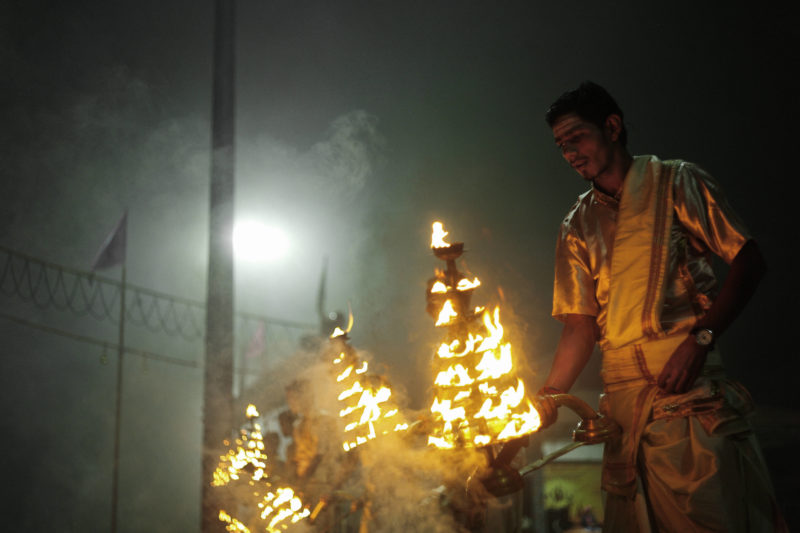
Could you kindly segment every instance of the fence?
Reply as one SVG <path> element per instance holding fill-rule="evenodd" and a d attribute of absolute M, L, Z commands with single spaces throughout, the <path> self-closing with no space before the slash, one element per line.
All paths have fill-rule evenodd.
<path fill-rule="evenodd" d="M 88 317 L 114 325 L 119 323 L 119 300 L 122 288 L 120 281 L 111 278 L 49 262 L 0 246 L 0 294 L 43 310 L 56 310 L 80 317 Z M 167 294 L 132 284 L 125 284 L 126 297 L 125 321 L 153 334 L 162 334 L 189 342 L 202 341 L 205 327 L 205 306 L 203 302 Z M 301 335 L 314 332 L 317 328 L 312 324 L 291 321 L 238 311 L 235 315 L 235 326 L 240 338 L 249 339 L 257 328 L 263 327 L 264 350 L 268 352 L 284 352 L 297 343 Z M 114 342 L 35 322 L 5 311 L 0 311 L 0 318 L 25 326 L 78 341 L 116 350 L 117 346 Z M 187 367 L 197 368 L 202 366 L 201 361 L 184 359 L 127 346 L 124 351 L 144 358 Z"/>

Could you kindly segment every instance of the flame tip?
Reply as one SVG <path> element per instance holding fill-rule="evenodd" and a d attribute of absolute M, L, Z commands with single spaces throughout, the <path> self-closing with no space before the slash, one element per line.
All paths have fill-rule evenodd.
<path fill-rule="evenodd" d="M 432 226 L 431 248 L 446 248 L 452 245 L 443 239 L 449 234 L 444 229 L 443 223 L 439 221 L 435 221 Z"/>

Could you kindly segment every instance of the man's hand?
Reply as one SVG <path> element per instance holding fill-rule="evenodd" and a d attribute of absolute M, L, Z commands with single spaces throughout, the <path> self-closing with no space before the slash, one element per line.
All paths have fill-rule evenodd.
<path fill-rule="evenodd" d="M 698 345 L 693 335 L 689 335 L 677 348 L 665 365 L 660 374 L 657 383 L 659 388 L 668 393 L 685 393 L 691 388 L 703 369 L 709 347 Z"/>
<path fill-rule="evenodd" d="M 749 239 L 739 251 L 731 263 L 729 271 L 714 302 L 702 318 L 702 326 L 712 330 L 717 340 L 744 307 L 754 292 L 766 269 L 764 260 L 755 241 Z M 694 338 L 690 335 L 678 347 L 670 358 L 658 378 L 657 384 L 664 391 L 670 393 L 684 393 L 693 385 L 700 373 L 705 362 L 708 349 L 697 344 Z M 694 325 L 699 328 L 700 323 Z"/>

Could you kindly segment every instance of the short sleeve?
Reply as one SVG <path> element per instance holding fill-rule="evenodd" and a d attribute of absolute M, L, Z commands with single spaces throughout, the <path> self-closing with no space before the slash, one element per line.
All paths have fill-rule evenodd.
<path fill-rule="evenodd" d="M 599 312 L 599 305 L 596 298 L 595 289 L 595 281 L 590 268 L 589 255 L 583 240 L 569 221 L 565 221 L 562 225 L 556 246 L 554 291 L 552 316 L 563 322 L 566 314 L 577 314 L 597 316 Z"/>
<path fill-rule="evenodd" d="M 691 163 L 682 163 L 676 174 L 673 188 L 675 213 L 679 220 L 696 242 L 700 243 L 708 250 L 722 258 L 729 265 L 742 247 L 751 237 L 744 225 L 728 203 L 719 185 L 710 175 Z"/>

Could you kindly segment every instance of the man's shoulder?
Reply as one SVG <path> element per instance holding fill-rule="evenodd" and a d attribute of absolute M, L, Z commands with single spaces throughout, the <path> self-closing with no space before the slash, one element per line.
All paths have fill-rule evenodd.
<path fill-rule="evenodd" d="M 715 179 L 705 170 L 701 167 L 693 162 L 681 159 L 672 159 L 668 160 L 660 161 L 661 165 L 673 169 L 673 188 L 678 189 L 688 188 L 689 189 L 704 188 L 719 189 L 719 186 Z"/>
<path fill-rule="evenodd" d="M 679 171 L 687 170 L 696 172 L 697 171 L 703 171 L 694 163 L 680 158 L 666 159 L 660 159 L 656 156 L 650 155 L 652 156 L 642 156 L 650 158 L 650 164 L 658 165 Z"/>
<path fill-rule="evenodd" d="M 691 189 L 704 186 L 706 187 L 719 188 L 714 178 L 698 165 L 690 161 L 678 158 L 662 160 L 655 156 L 640 156 L 650 158 L 649 165 L 660 167 L 661 171 L 652 172 L 650 176 L 664 175 L 664 170 L 667 170 L 672 177 L 672 186 L 675 191 L 687 188 Z"/>
<path fill-rule="evenodd" d="M 681 159 L 669 159 L 663 160 L 661 162 L 662 165 L 675 168 L 680 168 L 680 167 L 690 163 L 685 160 Z"/>
<path fill-rule="evenodd" d="M 593 191 L 591 188 L 579 195 L 576 201 L 569 210 L 562 221 L 562 230 L 575 230 L 580 223 L 580 218 L 585 214 L 587 209 L 591 206 L 592 196 Z"/>

